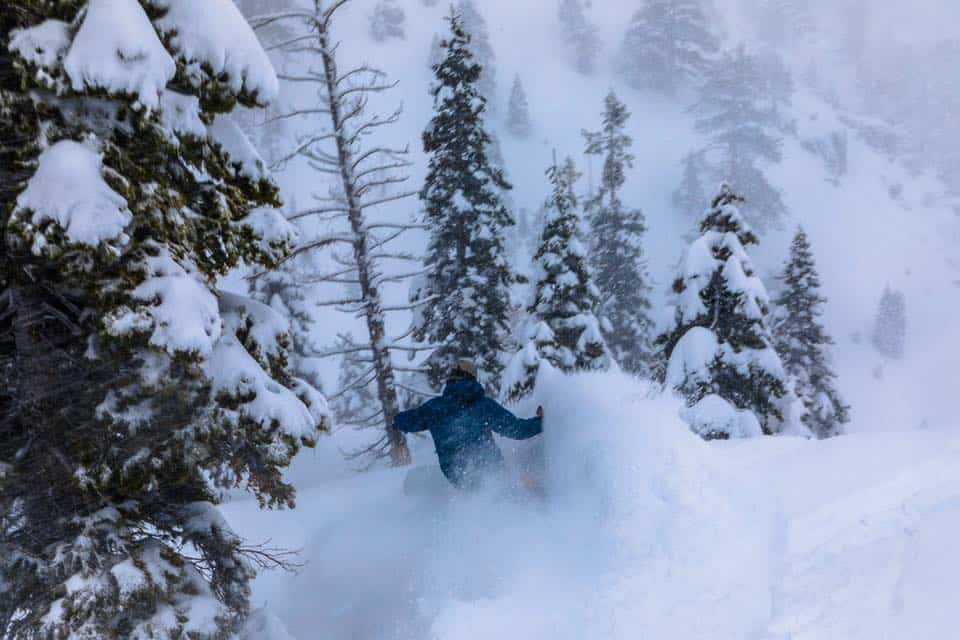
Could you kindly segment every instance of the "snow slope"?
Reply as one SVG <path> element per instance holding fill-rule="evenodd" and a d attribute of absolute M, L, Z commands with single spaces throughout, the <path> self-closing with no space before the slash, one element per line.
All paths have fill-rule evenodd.
<path fill-rule="evenodd" d="M 825 101 L 804 85 L 797 71 L 795 96 L 785 116 L 796 123 L 796 133 L 785 134 L 782 163 L 767 168 L 771 183 L 782 190 L 790 215 L 783 229 L 765 235 L 750 256 L 771 292 L 796 224 L 803 224 L 810 238 L 827 298 L 825 321 L 837 344 L 834 353 L 841 394 L 853 406 L 851 431 L 899 430 L 924 425 L 941 428 L 953 426 L 952 388 L 960 358 L 960 344 L 948 319 L 960 314 L 960 290 L 956 284 L 960 253 L 960 219 L 940 183 L 925 174 L 917 174 L 870 145 L 861 133 L 856 115 Z M 531 219 L 550 191 L 544 173 L 553 153 L 573 156 L 584 173 L 582 192 L 595 185 L 601 168 L 596 158 L 584 156 L 581 130 L 599 128 L 603 96 L 613 87 L 633 114 L 626 131 L 634 138 L 635 165 L 628 175 L 624 201 L 644 208 L 650 228 L 645 244 L 659 302 L 663 303 L 698 213 L 676 211 L 671 196 L 681 180 L 681 158 L 703 145 L 687 107 L 693 96 L 670 100 L 629 89 L 614 73 L 616 55 L 626 23 L 639 2 L 597 3 L 590 16 L 598 25 L 603 46 L 596 75 L 587 78 L 573 71 L 562 52 L 555 0 L 486 0 L 477 4 L 486 19 L 496 60 L 497 108 L 489 123 L 500 139 L 515 208 L 526 209 Z M 429 8 L 418 0 L 398 0 L 406 12 L 406 39 L 375 42 L 368 35 L 369 7 L 357 0 L 340 12 L 335 28 L 342 67 L 367 62 L 382 68 L 400 85 L 394 90 L 372 98 L 371 108 L 386 114 L 402 103 L 404 111 L 397 125 L 381 130 L 386 144 L 411 147 L 411 187 L 421 185 L 426 163 L 419 139 L 432 113 L 427 62 L 432 35 L 445 33 L 449 3 L 440 2 Z M 886 361 L 874 353 L 868 341 L 876 308 L 885 285 L 905 291 L 908 321 L 906 356 L 902 362 Z M 515 138 L 507 131 L 504 117 L 510 85 L 519 73 L 529 100 L 533 131 L 527 139 Z M 321 177 L 296 164 L 280 175 L 286 199 L 308 207 Z M 837 179 L 815 147 L 835 133 L 848 141 L 848 171 Z M 361 329 L 354 319 L 331 315 L 316 340 L 328 344 L 339 329 Z M 413 197 L 381 212 L 404 220 L 420 211 L 419 202 Z M 737 41 L 728 34 L 744 33 L 729 3 L 716 3 L 725 14 L 729 45 Z M 839 67 L 818 72 L 841 87 L 847 78 Z M 281 102 L 309 100 L 284 86 Z M 394 314 L 393 333 L 404 333 L 408 318 Z M 406 288 L 397 285 L 386 296 L 397 301 L 405 300 Z M 422 249 L 424 239 L 411 234 L 412 250 Z M 329 382 L 335 380 L 335 363 L 331 363 Z"/>
<path fill-rule="evenodd" d="M 791 212 L 785 229 L 766 235 L 751 257 L 771 289 L 795 224 L 802 223 L 810 237 L 821 274 L 840 390 L 853 409 L 850 435 L 824 442 L 771 437 L 706 445 L 687 431 L 672 400 L 647 398 L 649 390 L 614 375 L 560 380 L 540 391 L 548 412 L 555 493 L 548 505 L 479 495 L 454 504 L 425 503 L 403 496 L 403 469 L 352 475 L 339 457 L 362 437 L 343 431 L 298 459 L 291 474 L 301 489 L 297 511 L 264 515 L 250 502 L 236 502 L 225 509 L 236 528 L 248 537 L 302 550 L 307 565 L 298 576 L 267 572 L 255 584 L 254 601 L 275 611 L 296 638 L 406 639 L 539 638 L 750 638 L 770 640 L 940 637 L 960 621 L 951 600 L 960 589 L 960 554 L 954 543 L 960 530 L 959 430 L 953 398 L 960 351 L 952 321 L 960 312 L 956 265 L 960 265 L 960 225 L 938 181 L 911 171 L 871 146 L 855 128 L 856 119 L 800 85 L 789 111 L 797 129 L 784 140 L 784 161 L 768 170 Z M 480 5 L 498 61 L 499 109 L 491 124 L 500 137 L 515 204 L 533 214 L 549 190 L 543 174 L 553 151 L 574 156 L 585 173 L 583 189 L 600 170 L 582 155 L 581 129 L 598 127 L 602 96 L 613 86 L 634 113 L 629 125 L 636 157 L 624 199 L 644 208 L 651 228 L 646 243 L 651 271 L 664 296 L 696 213 L 675 211 L 670 198 L 681 177 L 680 160 L 700 143 L 684 101 L 668 101 L 629 90 L 613 74 L 613 57 L 635 2 L 600 2 L 592 13 L 606 45 L 595 77 L 577 76 L 560 52 L 554 0 L 484 0 Z M 418 0 L 398 0 L 407 12 L 406 40 L 375 43 L 367 35 L 369 7 L 358 0 L 339 16 L 341 67 L 366 61 L 384 68 L 401 85 L 371 103 L 383 114 L 403 102 L 403 117 L 382 142 L 412 147 L 412 186 L 420 186 L 425 166 L 418 139 L 431 114 L 427 57 L 432 36 L 445 30 L 446 2 L 428 8 Z M 909 335 L 904 361 L 884 361 L 868 343 L 879 294 L 888 283 L 906 293 Z M 510 137 L 502 121 L 509 85 L 518 72 L 527 90 L 534 130 L 527 140 Z M 308 168 L 295 166 L 279 175 L 287 199 L 308 207 L 311 193 L 325 190 Z M 837 179 L 811 145 L 836 132 L 849 140 L 849 170 Z M 340 328 L 360 328 L 347 317 L 330 316 L 317 341 L 329 341 Z M 412 440 L 416 464 L 433 464 L 430 439 Z M 413 198 L 384 213 L 406 218 L 420 208 Z M 402 334 L 407 319 L 398 316 L 392 330 Z M 407 292 L 397 287 L 387 297 L 401 301 Z"/>
<path fill-rule="evenodd" d="M 466 496 L 451 503 L 402 495 L 403 469 L 354 476 L 302 495 L 296 511 L 263 516 L 252 502 L 234 503 L 226 509 L 233 525 L 251 538 L 302 550 L 306 566 L 299 575 L 264 574 L 254 586 L 255 605 L 268 604 L 297 638 L 474 640 L 493 637 L 538 639 L 623 638 L 903 639 L 936 636 L 933 631 L 959 622 L 952 600 L 957 588 L 960 552 L 950 543 L 960 529 L 960 471 L 953 462 L 960 453 L 960 432 L 936 431 L 852 435 L 821 442 L 789 438 L 764 438 L 708 445 L 692 435 L 678 417 L 674 401 L 647 397 L 649 389 L 618 374 L 548 379 L 536 401 L 552 408 L 547 421 L 552 493 L 549 501 L 502 495 Z"/>

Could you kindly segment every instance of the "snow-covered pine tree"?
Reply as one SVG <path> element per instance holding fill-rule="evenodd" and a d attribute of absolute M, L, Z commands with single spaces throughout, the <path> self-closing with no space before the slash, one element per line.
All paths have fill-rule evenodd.
<path fill-rule="evenodd" d="M 559 166 L 555 160 L 546 173 L 553 191 L 545 203 L 545 223 L 534 259 L 538 276 L 534 292 L 534 299 L 528 310 L 527 339 L 508 366 L 504 380 L 505 398 L 512 403 L 533 391 L 541 362 L 545 361 L 562 372 L 606 370 L 610 361 L 596 314 L 601 294 L 591 280 L 586 254 L 586 248 L 580 240 L 581 223 L 575 185 L 580 176 L 572 159 L 568 158 Z"/>
<path fill-rule="evenodd" d="M 904 355 L 906 334 L 906 322 L 905 299 L 903 293 L 886 286 L 880 300 L 875 318 L 872 336 L 872 344 L 877 352 L 891 359 L 900 359 Z"/>
<path fill-rule="evenodd" d="M 507 128 L 514 135 L 520 137 L 527 137 L 530 133 L 532 128 L 526 94 L 518 74 L 514 80 L 508 105 L 507 118 Z"/>
<path fill-rule="evenodd" d="M 602 334 L 611 355 L 625 371 L 641 376 L 648 376 L 653 359 L 649 294 L 650 286 L 644 258 L 643 239 L 646 229 L 645 219 L 641 210 L 626 207 L 619 197 L 626 181 L 626 169 L 632 166 L 633 156 L 628 152 L 633 140 L 623 132 L 630 114 L 612 90 L 606 97 L 601 130 L 597 132 L 583 132 L 586 142 L 585 154 L 602 156 L 603 168 L 599 191 L 584 204 L 591 231 L 590 261 L 594 282 L 601 294 L 600 314 Z"/>
<path fill-rule="evenodd" d="M 642 8 L 634 14 L 621 46 L 620 69 L 627 84 L 637 89 L 654 91 L 673 96 L 679 90 L 692 86 L 705 76 L 712 57 L 719 49 L 719 41 L 712 31 L 703 0 L 646 0 Z"/>
<path fill-rule="evenodd" d="M 672 288 L 678 299 L 672 328 L 657 339 L 662 359 L 657 369 L 657 378 L 681 394 L 692 409 L 688 415 L 694 431 L 709 439 L 756 435 L 777 432 L 784 417 L 781 406 L 787 393 L 786 376 L 767 327 L 768 297 L 764 285 L 755 273 L 744 247 L 757 243 L 757 239 L 741 215 L 737 205 L 743 200 L 724 185 L 700 224 L 701 236 L 689 245 Z"/>
<path fill-rule="evenodd" d="M 791 244 L 789 256 L 781 276 L 783 289 L 775 301 L 776 308 L 773 324 L 774 344 L 787 373 L 793 381 L 794 394 L 803 402 L 804 412 L 800 419 L 815 436 L 823 438 L 839 435 L 849 420 L 849 407 L 844 405 L 834 384 L 836 376 L 830 366 L 829 348 L 833 341 L 820 321 L 822 306 L 826 301 L 820 293 L 820 283 L 809 241 L 803 230 L 799 228 Z"/>
<path fill-rule="evenodd" d="M 369 142 L 376 131 L 399 120 L 399 110 L 387 116 L 369 115 L 366 108 L 370 96 L 393 88 L 384 73 L 367 65 L 340 72 L 336 56 L 337 43 L 332 34 L 337 12 L 350 4 L 348 0 L 327 3 L 316 0 L 310 13 L 286 12 L 266 16 L 259 24 L 285 19 L 305 30 L 291 42 L 299 57 L 315 61 L 298 74 L 281 78 L 316 88 L 320 104 L 295 106 L 285 116 L 311 118 L 319 114 L 325 121 L 320 129 L 300 140 L 285 160 L 303 156 L 321 176 L 333 176 L 328 196 L 316 196 L 317 205 L 294 214 L 292 220 L 310 219 L 324 223 L 326 231 L 321 237 L 308 238 L 296 247 L 295 255 L 310 254 L 333 247 L 346 248 L 347 255 L 333 254 L 334 269 L 308 275 L 307 283 L 325 282 L 352 287 L 343 299 L 321 301 L 324 305 L 364 319 L 368 341 L 358 346 L 356 357 L 368 360 L 375 376 L 383 435 L 362 452 L 376 458 L 389 458 L 393 465 L 407 464 L 411 459 L 403 434 L 393 428 L 393 419 L 400 410 L 393 352 L 403 346 L 387 333 L 383 290 L 385 283 L 403 280 L 404 276 L 385 274 L 386 261 L 410 261 L 415 258 L 392 248 L 391 244 L 413 226 L 406 220 L 396 220 L 389 205 L 416 193 L 393 190 L 408 179 L 400 172 L 409 166 L 405 149 L 392 149 Z M 322 352 L 323 356 L 343 356 L 335 350 Z M 377 209 L 388 209 L 378 216 Z"/>
<path fill-rule="evenodd" d="M 294 506 L 294 491 L 281 474 L 300 447 L 316 442 L 325 401 L 288 371 L 286 321 L 260 303 L 217 289 L 218 279 L 240 263 L 270 267 L 282 259 L 294 234 L 277 210 L 277 191 L 255 150 L 230 117 L 235 105 L 265 106 L 278 93 L 275 73 L 255 36 L 233 3 L 196 0 L 34 2 L 15 0 L 0 11 L 0 190 L 0 263 L 0 634 L 5 638 L 233 638 L 249 610 L 250 583 L 258 564 L 284 562 L 268 549 L 251 546 L 233 532 L 216 507 L 226 491 L 243 488 L 267 506 Z"/>
<path fill-rule="evenodd" d="M 432 38 L 427 60 L 428 64 L 428 69 L 432 72 L 437 65 L 441 63 L 444 57 L 444 49 L 442 45 L 442 39 L 439 34 L 434 34 L 433 38 Z"/>
<path fill-rule="evenodd" d="M 456 11 L 461 18 L 464 31 L 469 35 L 469 47 L 475 61 L 481 68 L 480 76 L 476 84 L 481 95 L 487 100 L 487 112 L 495 112 L 497 91 L 495 56 L 490 40 L 486 21 L 477 6 L 474 0 L 459 0 Z"/>
<path fill-rule="evenodd" d="M 696 215 L 702 212 L 704 204 L 708 199 L 702 181 L 706 169 L 701 152 L 694 152 L 687 155 L 683 160 L 683 177 L 680 185 L 673 195 L 673 202 L 680 212 L 687 215 Z"/>
<path fill-rule="evenodd" d="M 782 124 L 769 103 L 768 87 L 761 72 L 758 58 L 748 52 L 741 46 L 734 52 L 727 52 L 713 65 L 693 110 L 700 116 L 696 123 L 697 130 L 709 136 L 709 145 L 702 150 L 703 157 L 708 164 L 711 178 L 728 182 L 744 194 L 746 201 L 743 213 L 752 226 L 761 231 L 781 223 L 786 211 L 780 192 L 770 184 L 760 165 L 764 163 L 778 163 L 781 159 L 781 140 L 779 130 Z"/>
<path fill-rule="evenodd" d="M 435 114 L 423 135 L 424 150 L 428 155 L 428 172 L 420 195 L 430 236 L 425 264 L 427 274 L 420 285 L 411 291 L 413 304 L 421 306 L 414 324 L 414 338 L 435 347 L 429 359 L 431 384 L 438 389 L 455 358 L 469 355 L 476 360 L 487 388 L 497 390 L 502 366 L 501 357 L 506 349 L 512 275 L 505 253 L 504 231 L 515 223 L 501 200 L 501 192 L 511 187 L 488 158 L 490 139 L 483 122 L 486 101 L 477 86 L 481 71 L 469 47 L 470 39 L 458 14 L 449 16 L 451 35 L 445 42 L 446 58 L 436 69 L 432 92 Z"/>
<path fill-rule="evenodd" d="M 375 6 L 370 19 L 370 35 L 376 42 L 382 42 L 390 38 L 405 39 L 404 25 L 405 19 L 405 13 L 403 7 L 398 5 L 396 0 L 379 0 Z"/>
<path fill-rule="evenodd" d="M 546 323 L 555 338 L 552 353 L 545 354 L 555 367 L 565 372 L 602 370 L 609 367 L 609 359 L 596 315 L 599 306 L 600 292 L 592 281 L 587 262 L 586 249 L 580 239 L 579 203 L 574 191 L 575 185 L 580 176 L 572 159 L 568 158 L 561 165 L 553 164 L 546 173 L 552 188 L 552 194 L 545 203 L 546 215 L 538 249 L 534 257 L 539 268 L 540 276 L 536 284 L 534 301 L 529 310 L 532 317 Z"/>
<path fill-rule="evenodd" d="M 592 74 L 595 69 L 596 59 L 600 49 L 600 43 L 595 26 L 588 21 L 584 13 L 580 0 L 560 0 L 558 15 L 561 25 L 565 42 L 574 67 L 579 72 L 586 75 Z"/>

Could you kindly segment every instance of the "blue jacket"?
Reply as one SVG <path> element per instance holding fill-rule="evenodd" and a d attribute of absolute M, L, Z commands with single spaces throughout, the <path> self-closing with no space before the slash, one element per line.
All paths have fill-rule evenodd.
<path fill-rule="evenodd" d="M 541 418 L 519 419 L 492 399 L 485 397 L 483 388 L 473 377 L 447 382 L 441 397 L 432 399 L 418 408 L 402 412 L 395 418 L 394 426 L 402 432 L 411 433 L 429 430 L 434 442 L 441 469 L 450 482 L 460 487 L 475 488 L 481 481 L 485 473 L 502 469 L 504 460 L 492 437 L 494 432 L 513 439 L 528 439 L 542 432 Z"/>

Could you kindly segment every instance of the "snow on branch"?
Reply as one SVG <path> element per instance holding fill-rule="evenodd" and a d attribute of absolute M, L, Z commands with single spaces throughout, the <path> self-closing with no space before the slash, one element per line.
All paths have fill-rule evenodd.
<path fill-rule="evenodd" d="M 151 4 L 166 11 L 154 23 L 160 32 L 170 37 L 171 44 L 185 65 L 190 80 L 198 86 L 202 81 L 203 68 L 209 69 L 213 78 L 225 77 L 232 91 L 237 94 L 244 92 L 254 96 L 258 104 L 265 105 L 275 101 L 279 90 L 278 80 L 272 65 L 251 27 L 232 0 L 150 0 Z"/>
<path fill-rule="evenodd" d="M 33 246 L 34 253 L 40 253 L 47 243 L 40 231 L 48 220 L 65 232 L 70 242 L 92 246 L 111 241 L 124 241 L 126 228 L 132 219 L 126 200 L 114 191 L 103 179 L 104 167 L 99 153 L 88 144 L 62 139 L 41 152 L 36 171 L 29 181 L 26 188 L 17 198 L 13 221 L 20 221 L 36 231 Z"/>

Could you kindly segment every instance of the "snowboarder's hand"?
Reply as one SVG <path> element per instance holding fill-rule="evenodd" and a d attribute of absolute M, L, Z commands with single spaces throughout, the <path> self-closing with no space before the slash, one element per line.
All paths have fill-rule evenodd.
<path fill-rule="evenodd" d="M 542 406 L 538 406 L 537 410 L 536 411 L 536 416 L 541 419 L 542 419 L 544 415 L 544 411 Z"/>

